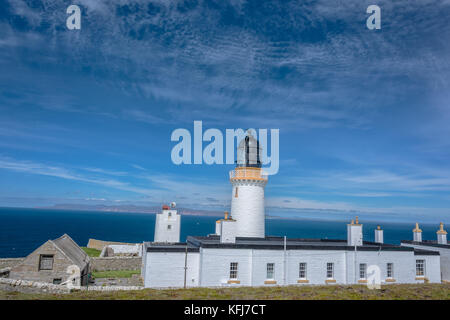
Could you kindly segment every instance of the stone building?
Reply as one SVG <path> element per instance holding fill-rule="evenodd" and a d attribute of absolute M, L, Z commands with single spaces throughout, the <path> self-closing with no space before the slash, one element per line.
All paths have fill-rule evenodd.
<path fill-rule="evenodd" d="M 66 281 L 71 281 L 73 285 L 83 285 L 87 283 L 89 270 L 90 258 L 66 233 L 62 236 L 54 240 L 49 240 L 42 245 L 30 254 L 21 262 L 11 268 L 9 278 L 45 282 L 56 284 L 68 283 Z"/>

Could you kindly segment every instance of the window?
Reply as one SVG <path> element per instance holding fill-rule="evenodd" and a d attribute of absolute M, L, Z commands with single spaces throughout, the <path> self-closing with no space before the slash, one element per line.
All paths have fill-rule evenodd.
<path fill-rule="evenodd" d="M 59 285 L 60 283 L 61 285 L 62 279 L 61 278 L 57 278 L 53 279 L 53 284 Z"/>
<path fill-rule="evenodd" d="M 238 263 L 236 262 L 231 262 L 230 265 L 230 279 L 237 279 L 238 273 Z"/>
<path fill-rule="evenodd" d="M 168 212 L 168 216 L 169 218 L 173 215 L 172 214 L 171 212 Z"/>
<path fill-rule="evenodd" d="M 274 279 L 274 263 L 267 263 L 267 271 L 266 276 L 267 274 L 266 278 L 269 279 Z"/>
<path fill-rule="evenodd" d="M 171 226 L 170 223 L 167 227 L 168 230 L 171 230 Z"/>
<path fill-rule="evenodd" d="M 360 276 L 359 275 L 360 279 L 366 279 L 366 277 L 367 265 L 365 264 L 360 264 L 359 272 Z"/>
<path fill-rule="evenodd" d="M 52 270 L 53 268 L 53 255 L 40 255 L 39 270 Z"/>
<path fill-rule="evenodd" d="M 299 266 L 299 278 L 302 279 L 306 279 L 306 275 L 307 265 L 306 263 L 300 263 Z"/>
<path fill-rule="evenodd" d="M 425 260 L 416 260 L 416 276 L 424 276 L 425 274 Z"/>
<path fill-rule="evenodd" d="M 235 196 L 237 199 L 238 195 L 238 187 L 235 187 Z"/>
<path fill-rule="evenodd" d="M 394 274 L 393 263 L 387 263 L 387 278 L 393 278 L 394 276 Z"/>
<path fill-rule="evenodd" d="M 332 279 L 334 278 L 334 264 L 332 263 L 327 263 L 327 278 Z"/>

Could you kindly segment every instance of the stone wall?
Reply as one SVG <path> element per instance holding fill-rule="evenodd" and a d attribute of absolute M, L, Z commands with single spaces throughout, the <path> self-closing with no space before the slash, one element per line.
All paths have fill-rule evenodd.
<path fill-rule="evenodd" d="M 141 270 L 142 258 L 140 257 L 96 257 L 91 259 L 90 267 L 91 265 L 91 271 L 99 271 L 120 270 Z"/>
<path fill-rule="evenodd" d="M 143 286 L 143 282 L 140 274 L 133 274 L 131 277 L 127 278 L 96 278 L 95 280 L 95 284 L 88 287 L 108 286 L 132 286 L 141 287 Z"/>
<path fill-rule="evenodd" d="M 48 283 L 39 282 L 24 280 L 9 279 L 5 278 L 0 278 L 0 291 L 17 291 L 25 293 L 69 293 L 70 289 L 65 286 L 60 285 L 56 285 Z"/>
<path fill-rule="evenodd" d="M 32 281 L 22 280 L 8 279 L 0 278 L 0 291 L 18 292 L 27 293 L 68 293 L 79 290 L 84 291 L 108 291 L 131 290 L 141 290 L 144 288 L 141 286 L 96 286 L 82 287 L 78 289 L 70 289 L 66 286 Z"/>
<path fill-rule="evenodd" d="M 0 269 L 7 268 L 9 267 L 10 268 L 16 265 L 24 260 L 26 258 L 0 258 Z"/>
<path fill-rule="evenodd" d="M 102 251 L 105 246 L 110 245 L 136 245 L 136 243 L 126 243 L 120 242 L 106 241 L 94 239 L 89 239 L 87 246 L 89 248 L 97 249 L 98 250 Z"/>

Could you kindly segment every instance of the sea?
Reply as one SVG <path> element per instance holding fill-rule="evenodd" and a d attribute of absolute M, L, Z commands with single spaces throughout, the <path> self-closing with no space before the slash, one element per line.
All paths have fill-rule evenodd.
<path fill-rule="evenodd" d="M 155 214 L 121 212 L 85 211 L 42 209 L 7 208 L 0 208 L 0 258 L 11 257 L 22 257 L 26 256 L 46 241 L 57 238 L 66 233 L 71 237 L 81 246 L 86 246 L 90 238 L 109 241 L 140 243 L 144 241 L 152 241 L 154 237 Z M 277 236 L 286 236 L 290 238 L 346 239 L 346 221 L 315 220 L 298 218 L 286 218 L 268 217 L 266 221 L 266 235 Z M 215 222 L 219 217 L 188 215 L 183 215 L 181 222 L 181 241 L 185 241 L 187 235 L 204 236 L 215 233 Z M 414 223 L 390 223 L 386 222 L 381 224 L 384 231 L 384 239 L 385 243 L 399 244 L 401 240 L 411 240 Z M 437 225 L 420 224 L 423 231 L 423 239 L 436 239 Z M 362 221 L 365 240 L 374 241 L 374 230 L 377 224 L 373 223 L 366 223 Z"/>

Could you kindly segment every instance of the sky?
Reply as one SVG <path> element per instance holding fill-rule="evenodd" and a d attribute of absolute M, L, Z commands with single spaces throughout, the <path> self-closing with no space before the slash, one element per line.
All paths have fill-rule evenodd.
<path fill-rule="evenodd" d="M 169 139 L 176 128 L 184 128 L 193 133 L 193 121 L 202 121 L 204 130 L 211 128 L 224 129 L 249 128 L 280 129 L 280 168 L 276 175 L 270 176 L 266 189 L 266 214 L 288 217 L 347 218 L 357 214 L 367 219 L 412 222 L 450 222 L 450 1 L 446 0 L 350 0 L 340 1 L 318 0 L 294 1 L 234 0 L 151 0 L 75 0 L 71 1 L 3 0 L 0 9 L 0 207 L 34 207 L 67 204 L 149 206 L 174 201 L 181 207 L 222 211 L 230 207 L 231 187 L 227 176 L 233 165 L 175 165 L 171 160 L 171 150 L 177 144 Z M 381 30 L 368 30 L 366 8 L 373 3 L 381 7 Z M 80 5 L 81 30 L 68 30 L 66 8 L 72 4 Z"/>

